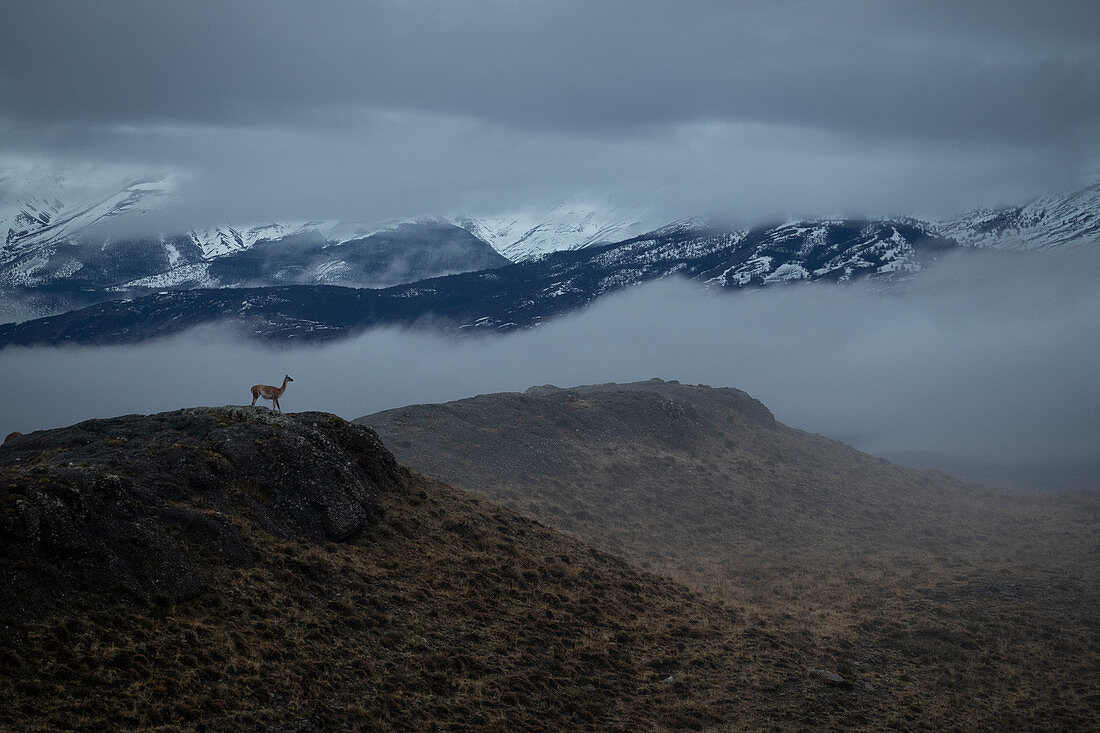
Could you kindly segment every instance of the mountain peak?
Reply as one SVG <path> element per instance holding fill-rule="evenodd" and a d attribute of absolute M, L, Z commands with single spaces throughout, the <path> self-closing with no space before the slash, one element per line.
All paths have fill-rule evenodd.
<path fill-rule="evenodd" d="M 3 236 L 3 244 L 0 248 L 0 262 L 9 261 L 29 251 L 80 236 L 90 228 L 124 214 L 137 213 L 155 206 L 174 189 L 172 179 L 137 179 L 121 185 L 88 185 L 71 189 L 66 186 L 65 179 L 59 176 L 45 179 L 45 186 L 32 193 L 0 203 L 0 232 Z"/>
<path fill-rule="evenodd" d="M 560 200 L 547 207 L 529 206 L 514 212 L 480 218 L 458 217 L 454 219 L 455 223 L 487 242 L 502 255 L 514 262 L 528 261 L 555 251 L 580 249 L 598 244 L 624 240 L 643 233 L 653 226 L 650 216 L 644 211 L 624 207 L 606 206 L 594 200 L 574 198 Z"/>

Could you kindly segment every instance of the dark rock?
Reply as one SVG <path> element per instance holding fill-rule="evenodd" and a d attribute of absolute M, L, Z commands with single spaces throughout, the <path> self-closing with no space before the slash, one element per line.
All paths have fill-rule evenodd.
<path fill-rule="evenodd" d="M 214 565 L 243 566 L 253 563 L 259 550 L 242 529 L 241 521 L 253 520 L 263 531 L 283 537 L 296 535 L 315 542 L 347 540 L 367 529 L 380 512 L 379 493 L 407 491 L 408 474 L 385 449 L 374 432 L 325 413 L 276 414 L 264 408 L 191 408 L 152 416 L 131 415 L 105 420 L 91 420 L 67 428 L 36 432 L 7 445 L 0 460 L 0 563 L 13 569 L 0 589 L 0 619 L 23 618 L 77 593 L 124 589 L 139 597 L 175 604 L 201 594 L 205 588 L 204 576 Z"/>
<path fill-rule="evenodd" d="M 819 669 L 814 671 L 814 676 L 829 685 L 844 687 L 851 687 L 851 682 L 847 681 L 842 675 L 831 671 Z"/>

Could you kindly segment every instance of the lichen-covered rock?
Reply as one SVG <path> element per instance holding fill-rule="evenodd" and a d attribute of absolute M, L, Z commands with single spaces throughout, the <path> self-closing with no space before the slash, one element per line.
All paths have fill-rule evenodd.
<path fill-rule="evenodd" d="M 0 581 L 0 618 L 20 618 L 62 600 L 69 592 L 124 589 L 144 599 L 175 603 L 195 596 L 205 589 L 204 570 L 213 564 L 248 565 L 259 551 L 242 530 L 241 522 L 252 522 L 272 535 L 301 537 L 313 542 L 346 540 L 365 530 L 380 511 L 378 493 L 406 490 L 408 473 L 394 460 L 373 431 L 324 413 L 275 414 L 265 408 L 189 408 L 157 415 L 130 415 L 29 434 L 0 449 L 0 560 L 10 571 Z"/>

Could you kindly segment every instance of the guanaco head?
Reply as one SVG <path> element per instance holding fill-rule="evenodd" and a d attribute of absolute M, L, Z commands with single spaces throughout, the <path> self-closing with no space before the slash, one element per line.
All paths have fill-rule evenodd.
<path fill-rule="evenodd" d="M 285 382 L 292 382 L 294 381 L 293 378 L 289 377 L 289 375 L 285 375 L 284 380 L 285 378 Z"/>

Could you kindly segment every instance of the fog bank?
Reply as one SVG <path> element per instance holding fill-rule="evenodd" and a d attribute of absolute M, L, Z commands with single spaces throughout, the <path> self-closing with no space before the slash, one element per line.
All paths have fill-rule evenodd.
<path fill-rule="evenodd" d="M 759 292 L 711 293 L 690 282 L 664 281 L 607 298 L 581 313 L 512 335 L 462 338 L 384 329 L 331 345 L 275 348 L 235 340 L 226 329 L 211 328 L 152 343 L 125 347 L 8 349 L 0 353 L 5 380 L 0 385 L 4 434 L 65 425 L 87 418 L 162 411 L 197 405 L 248 404 L 251 383 L 279 383 L 285 372 L 295 378 L 281 402 L 286 411 L 323 410 L 349 418 L 411 403 L 447 401 L 481 393 L 522 390 L 538 384 L 570 385 L 661 378 L 743 389 L 766 404 L 785 424 L 841 439 L 871 453 L 936 452 L 982 462 L 1064 463 L 1092 459 L 1100 442 L 1100 381 L 1096 369 L 1100 348 L 1100 291 L 1094 284 L 1100 253 L 1074 256 L 963 254 L 888 295 L 833 285 L 774 287 Z"/>

